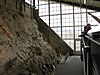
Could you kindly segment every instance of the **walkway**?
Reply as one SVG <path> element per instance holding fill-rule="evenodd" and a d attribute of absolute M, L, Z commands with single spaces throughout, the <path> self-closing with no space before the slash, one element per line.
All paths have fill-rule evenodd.
<path fill-rule="evenodd" d="M 62 63 L 58 65 L 56 70 L 55 75 L 84 75 L 84 73 L 83 62 L 81 62 L 81 60 L 79 56 L 72 56 L 68 57 L 67 61 L 64 63 Z"/>

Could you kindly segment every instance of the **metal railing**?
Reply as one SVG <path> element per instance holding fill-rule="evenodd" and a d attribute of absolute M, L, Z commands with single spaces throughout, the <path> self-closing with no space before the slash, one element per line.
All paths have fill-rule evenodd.
<path fill-rule="evenodd" d="M 83 51 L 83 55 L 84 67 L 84 74 L 87 75 L 91 75 L 91 48 L 89 43 L 90 39 L 89 41 L 85 36 L 82 38 L 82 43 Z M 87 43 L 87 41 L 88 41 L 88 42 Z"/>
<path fill-rule="evenodd" d="M 97 55 L 100 54 L 100 50 L 99 50 L 100 49 L 100 43 L 92 38 L 90 38 L 89 36 L 86 35 L 84 37 L 82 37 L 82 48 L 83 48 L 83 51 L 82 52 L 83 52 L 83 61 L 84 61 L 84 73 L 85 73 L 85 75 L 95 75 L 95 74 L 98 75 L 100 73 L 97 71 L 97 69 L 95 69 L 95 66 L 97 66 L 96 68 L 99 68 L 98 64 L 100 62 L 100 60 L 98 60 L 100 58 L 100 56 Z M 98 74 L 96 74 L 98 72 Z M 94 56 L 94 55 L 96 55 Z M 95 56 L 97 56 L 95 57 Z M 95 70 L 94 69 L 95 69 Z M 95 72 L 96 72 L 96 73 Z"/>

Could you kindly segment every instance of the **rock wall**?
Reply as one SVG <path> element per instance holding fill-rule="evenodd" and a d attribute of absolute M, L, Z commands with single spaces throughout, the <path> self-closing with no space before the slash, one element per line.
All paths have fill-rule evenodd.
<path fill-rule="evenodd" d="M 57 64 L 57 54 L 53 47 L 46 41 L 45 40 L 42 35 L 38 30 L 37 22 L 33 19 L 33 20 L 31 19 L 27 16 L 23 14 L 23 15 L 19 13 L 19 11 L 10 5 L 6 5 L 6 7 L 1 1 L 0 3 L 0 75 L 52 75 L 53 71 L 54 71 L 55 67 Z"/>

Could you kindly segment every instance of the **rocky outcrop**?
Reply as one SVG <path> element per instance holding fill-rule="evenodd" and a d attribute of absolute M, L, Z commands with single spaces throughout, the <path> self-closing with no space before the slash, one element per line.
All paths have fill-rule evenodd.
<path fill-rule="evenodd" d="M 33 19 L 33 20 L 28 17 L 28 16 L 20 14 L 18 10 L 14 8 L 9 6 L 5 6 L 4 4 L 0 3 L 0 75 L 52 75 L 53 71 L 54 71 L 55 67 L 57 64 L 57 54 L 54 48 L 46 41 L 45 40 L 42 35 L 38 30 L 37 22 Z"/>

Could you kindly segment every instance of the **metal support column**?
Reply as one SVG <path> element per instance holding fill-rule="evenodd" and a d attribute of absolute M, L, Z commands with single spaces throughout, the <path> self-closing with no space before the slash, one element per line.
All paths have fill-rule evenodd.
<path fill-rule="evenodd" d="M 38 16 L 39 14 L 39 0 L 38 1 Z"/>
<path fill-rule="evenodd" d="M 73 5 L 73 29 L 74 41 L 74 51 L 76 51 L 76 47 L 75 40 L 75 20 L 74 9 L 74 3 Z"/>
<path fill-rule="evenodd" d="M 49 21 L 49 27 L 50 25 L 50 0 L 48 0 L 48 11 L 49 19 L 48 17 Z M 49 40 L 48 40 L 50 43 L 50 39 L 51 35 L 50 37 L 50 31 L 48 27 L 48 34 Z"/>
<path fill-rule="evenodd" d="M 81 0 L 80 1 L 80 13 L 81 25 L 81 34 L 82 32 L 82 4 Z M 81 38 L 80 49 L 81 55 L 81 59 L 83 62 L 83 57 L 82 44 L 82 36 Z"/>
<path fill-rule="evenodd" d="M 48 0 L 48 7 L 49 19 L 49 27 L 50 25 L 50 0 Z"/>
<path fill-rule="evenodd" d="M 32 15 L 34 19 L 36 11 L 35 10 L 35 0 L 33 0 L 32 12 L 33 15 Z"/>
<path fill-rule="evenodd" d="M 33 18 L 32 13 L 32 0 L 30 0 L 30 12 L 31 18 Z"/>
<path fill-rule="evenodd" d="M 61 39 L 62 37 L 62 5 L 61 0 L 60 1 L 60 14 L 61 26 Z"/>
<path fill-rule="evenodd" d="M 33 0 L 33 6 L 35 9 L 35 0 Z"/>
<path fill-rule="evenodd" d="M 87 0 L 86 1 L 86 24 L 88 24 L 88 19 L 87 8 Z"/>
<path fill-rule="evenodd" d="M 81 33 L 82 31 L 82 4 L 81 0 L 80 1 L 80 13 L 81 25 Z M 81 37 L 81 39 L 82 39 L 82 38 Z"/>

